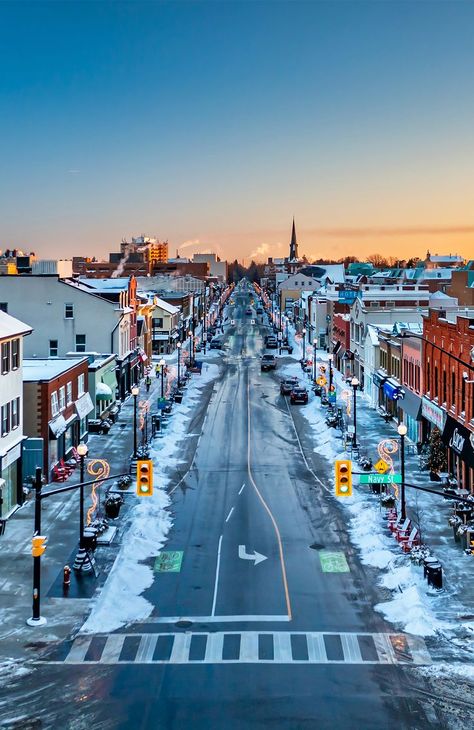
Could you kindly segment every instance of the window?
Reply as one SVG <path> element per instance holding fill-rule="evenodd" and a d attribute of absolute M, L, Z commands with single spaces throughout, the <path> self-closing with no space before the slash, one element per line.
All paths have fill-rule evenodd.
<path fill-rule="evenodd" d="M 73 382 L 69 381 L 67 383 L 67 390 L 66 388 L 67 395 L 66 397 L 67 405 L 71 404 L 73 402 L 72 393 L 72 383 Z"/>
<path fill-rule="evenodd" d="M 2 373 L 5 374 L 10 371 L 10 342 L 2 343 L 1 349 L 2 369 Z"/>
<path fill-rule="evenodd" d="M 67 319 L 73 319 L 74 317 L 74 305 L 71 303 L 65 303 L 65 312 L 64 317 Z"/>
<path fill-rule="evenodd" d="M 10 429 L 9 426 L 9 418 L 10 404 L 8 403 L 1 407 L 1 433 L 2 437 L 8 434 Z"/>
<path fill-rule="evenodd" d="M 85 378 L 84 374 L 80 374 L 82 375 L 79 375 L 77 380 L 78 386 L 78 397 L 79 397 L 84 394 L 84 384 Z"/>
<path fill-rule="evenodd" d="M 0 311 L 2 311 L 6 313 L 8 313 L 8 303 L 6 302 L 0 302 Z"/>
<path fill-rule="evenodd" d="M 20 341 L 18 338 L 11 341 L 11 360 L 12 370 L 16 370 L 19 366 L 19 359 Z"/>
<path fill-rule="evenodd" d="M 447 376 L 446 371 L 447 370 L 443 369 L 442 391 L 442 399 L 443 403 L 446 403 L 447 397 Z"/>
<path fill-rule="evenodd" d="M 76 334 L 76 339 L 75 337 L 76 345 L 76 352 L 85 352 L 86 348 L 86 335 L 84 334 Z"/>
<path fill-rule="evenodd" d="M 52 357 L 57 357 L 58 355 L 58 340 L 50 340 L 49 343 L 49 356 Z"/>
<path fill-rule="evenodd" d="M 455 371 L 453 368 L 451 375 L 451 407 L 454 407 L 455 402 L 456 398 L 456 378 Z"/>
<path fill-rule="evenodd" d="M 11 428 L 14 429 L 18 427 L 19 425 L 20 398 L 17 398 L 11 401 Z"/>
<path fill-rule="evenodd" d="M 66 405 L 66 391 L 65 386 L 61 386 L 59 390 L 59 407 L 61 411 L 65 409 Z"/>
<path fill-rule="evenodd" d="M 51 413 L 53 417 L 57 416 L 59 413 L 59 408 L 58 395 L 57 391 L 55 391 L 51 393 Z"/>

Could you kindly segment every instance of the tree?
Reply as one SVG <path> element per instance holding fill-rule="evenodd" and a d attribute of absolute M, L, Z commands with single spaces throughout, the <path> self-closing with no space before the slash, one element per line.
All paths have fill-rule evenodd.
<path fill-rule="evenodd" d="M 378 253 L 374 253 L 367 256 L 367 262 L 371 263 L 375 268 L 388 268 L 388 262 L 385 257 Z"/>
<path fill-rule="evenodd" d="M 445 471 L 447 467 L 446 449 L 442 441 L 440 430 L 436 427 L 434 427 L 431 433 L 429 444 L 427 464 L 429 471 L 434 474 L 439 474 L 439 472 Z"/>

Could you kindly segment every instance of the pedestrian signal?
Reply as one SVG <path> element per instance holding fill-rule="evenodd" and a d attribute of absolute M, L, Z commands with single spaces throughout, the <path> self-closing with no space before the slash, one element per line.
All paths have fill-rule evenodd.
<path fill-rule="evenodd" d="M 45 552 L 46 548 L 46 542 L 47 538 L 45 536 L 35 535 L 32 539 L 32 557 L 39 557 Z"/>
<path fill-rule="evenodd" d="M 352 496 L 352 462 L 349 460 L 336 460 L 335 465 L 335 493 L 337 497 L 348 497 Z"/>
<path fill-rule="evenodd" d="M 153 460 L 137 460 L 136 491 L 137 496 L 151 496 L 153 493 Z"/>

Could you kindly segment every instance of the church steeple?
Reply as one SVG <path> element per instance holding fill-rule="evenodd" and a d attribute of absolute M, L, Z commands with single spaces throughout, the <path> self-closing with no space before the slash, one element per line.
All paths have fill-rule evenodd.
<path fill-rule="evenodd" d="M 298 247 L 296 235 L 295 224 L 295 220 L 293 216 L 292 233 L 290 247 L 290 252 L 289 259 L 290 261 L 298 259 Z"/>

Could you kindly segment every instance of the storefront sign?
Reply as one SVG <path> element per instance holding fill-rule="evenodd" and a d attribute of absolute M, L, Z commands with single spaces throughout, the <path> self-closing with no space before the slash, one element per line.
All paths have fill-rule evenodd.
<path fill-rule="evenodd" d="M 59 438 L 66 430 L 67 426 L 66 422 L 62 414 L 49 422 L 49 427 L 55 438 Z"/>
<path fill-rule="evenodd" d="M 436 426 L 437 426 L 440 431 L 444 431 L 443 430 L 446 420 L 447 415 L 445 411 L 432 402 L 423 395 L 422 402 L 422 416 Z"/>
<path fill-rule="evenodd" d="M 387 376 L 379 372 L 381 371 L 377 371 L 373 373 L 372 378 L 373 382 L 376 387 L 382 387 L 386 380 L 387 380 Z"/>
<path fill-rule="evenodd" d="M 470 467 L 474 469 L 474 432 L 470 431 L 454 419 L 448 416 L 446 422 L 442 436 L 443 443 L 450 448 Z"/>
<path fill-rule="evenodd" d="M 2 457 L 0 457 L 1 463 L 1 470 L 5 469 L 12 463 L 16 461 L 20 458 L 21 454 L 21 441 L 17 444 L 11 449 Z"/>
<path fill-rule="evenodd" d="M 89 393 L 86 393 L 80 397 L 75 403 L 76 410 L 79 417 L 81 419 L 85 418 L 94 408 L 92 401 L 90 397 Z"/>

